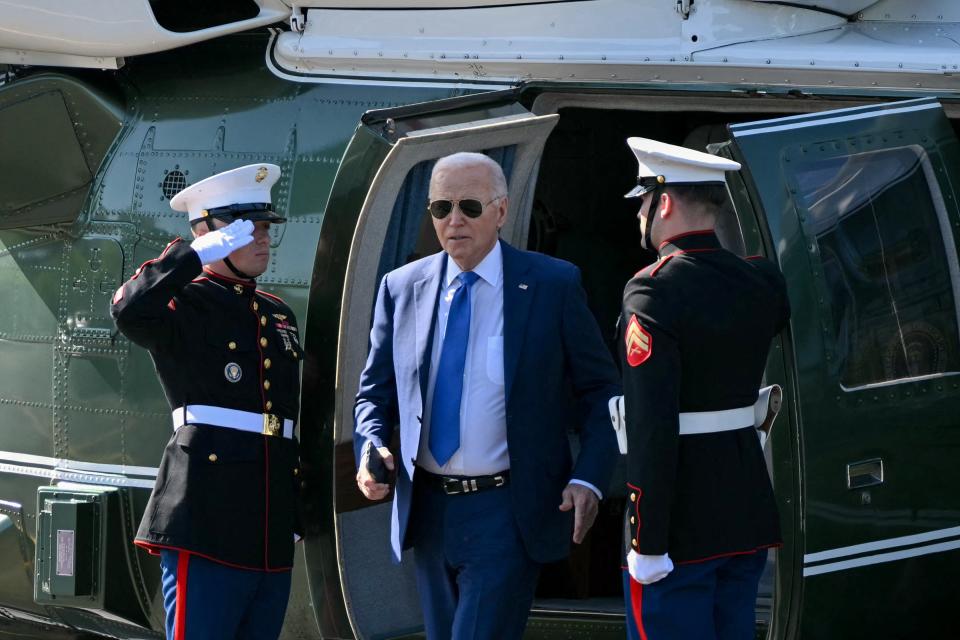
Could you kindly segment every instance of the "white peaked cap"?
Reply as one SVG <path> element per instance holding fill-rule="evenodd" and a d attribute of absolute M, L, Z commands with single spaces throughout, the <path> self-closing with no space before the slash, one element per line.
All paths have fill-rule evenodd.
<path fill-rule="evenodd" d="M 207 210 L 234 204 L 263 203 L 271 203 L 271 189 L 281 175 L 280 167 L 274 164 L 259 163 L 244 166 L 213 175 L 182 190 L 171 199 L 170 206 L 175 210 L 188 212 L 190 221 L 204 217 Z"/>
<path fill-rule="evenodd" d="M 658 184 L 725 183 L 725 172 L 738 170 L 742 167 L 738 162 L 687 148 L 640 137 L 627 138 L 627 143 L 636 156 L 639 166 L 637 179 L 662 177 Z M 639 185 L 626 194 L 627 198 L 637 197 L 650 190 L 650 186 Z"/>

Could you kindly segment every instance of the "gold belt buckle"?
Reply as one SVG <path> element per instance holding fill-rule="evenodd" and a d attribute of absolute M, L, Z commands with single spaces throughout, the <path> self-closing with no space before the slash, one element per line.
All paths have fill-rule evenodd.
<path fill-rule="evenodd" d="M 262 433 L 265 435 L 274 436 L 281 436 L 283 427 L 281 418 L 275 414 L 265 413 L 263 415 L 263 429 Z"/>

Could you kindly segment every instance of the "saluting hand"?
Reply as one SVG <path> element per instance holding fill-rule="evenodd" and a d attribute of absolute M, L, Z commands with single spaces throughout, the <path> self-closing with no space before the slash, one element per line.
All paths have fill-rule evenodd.
<path fill-rule="evenodd" d="M 358 487 L 365 497 L 371 500 L 378 500 L 382 499 L 388 495 L 390 490 L 390 485 L 387 483 L 379 483 L 368 468 L 367 460 L 367 456 L 365 456 L 356 477 Z M 377 447 L 376 450 L 382 458 L 384 466 L 390 471 L 395 469 L 394 458 L 387 447 Z"/>
<path fill-rule="evenodd" d="M 255 228 L 254 222 L 247 220 L 236 220 L 230 224 L 222 228 L 210 231 L 198 237 L 191 242 L 191 247 L 198 255 L 202 264 L 206 265 L 228 257 L 232 252 L 249 244 L 254 241 L 253 233 Z"/>
<path fill-rule="evenodd" d="M 572 507 L 574 511 L 574 521 L 573 542 L 578 544 L 582 542 L 586 534 L 592 525 L 597 515 L 599 499 L 593 491 L 584 485 L 570 482 L 564 489 L 562 493 L 563 501 L 559 507 L 560 511 L 569 511 Z"/>

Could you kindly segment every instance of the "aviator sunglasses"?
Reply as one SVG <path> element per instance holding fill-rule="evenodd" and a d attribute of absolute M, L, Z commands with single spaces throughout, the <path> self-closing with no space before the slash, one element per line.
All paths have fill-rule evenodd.
<path fill-rule="evenodd" d="M 439 220 L 444 218 L 452 212 L 455 205 L 458 205 L 463 214 L 469 218 L 476 218 L 480 216 L 486 206 L 505 196 L 498 196 L 484 203 L 476 199 L 464 199 L 459 201 L 443 200 L 445 199 L 430 201 L 427 208 L 430 214 L 435 218 Z"/>

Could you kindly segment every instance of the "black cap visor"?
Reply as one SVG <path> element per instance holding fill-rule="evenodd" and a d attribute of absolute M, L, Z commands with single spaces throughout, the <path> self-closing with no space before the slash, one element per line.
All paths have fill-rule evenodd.
<path fill-rule="evenodd" d="M 637 179 L 637 185 L 630 191 L 624 195 L 624 198 L 637 198 L 642 196 L 655 188 L 664 184 L 664 180 L 663 176 L 646 176 Z"/>
<path fill-rule="evenodd" d="M 278 215 L 272 209 L 270 203 L 240 203 L 209 209 L 203 217 L 193 220 L 190 224 L 196 224 L 208 218 L 216 218 L 230 222 L 240 219 L 248 220 L 253 222 L 266 221 L 277 224 L 286 222 L 286 218 Z"/>

